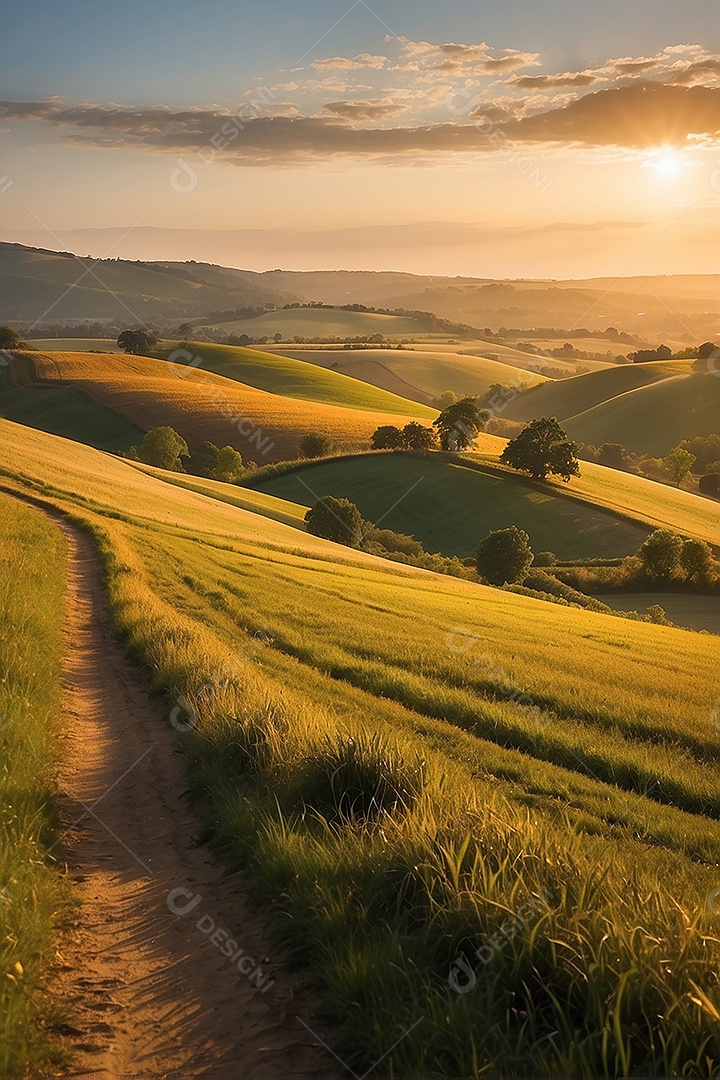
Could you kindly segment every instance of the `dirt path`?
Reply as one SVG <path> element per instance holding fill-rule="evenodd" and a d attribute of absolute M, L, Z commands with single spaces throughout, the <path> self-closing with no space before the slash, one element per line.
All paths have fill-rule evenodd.
<path fill-rule="evenodd" d="M 266 959 L 270 954 L 259 919 L 244 906 L 236 879 L 225 879 L 206 849 L 195 845 L 198 828 L 184 795 L 183 763 L 174 749 L 174 733 L 143 689 L 113 636 L 107 615 L 100 560 L 90 538 L 62 524 L 70 544 L 65 682 L 67 760 L 60 777 L 62 815 L 67 830 L 54 851 L 67 865 L 83 904 L 62 954 L 56 992 L 72 1006 L 75 1018 L 62 1040 L 75 1057 L 72 1075 L 102 1079 L 218 1077 L 223 1080 L 346 1076 L 298 1019 L 322 1032 L 298 979 Z"/>

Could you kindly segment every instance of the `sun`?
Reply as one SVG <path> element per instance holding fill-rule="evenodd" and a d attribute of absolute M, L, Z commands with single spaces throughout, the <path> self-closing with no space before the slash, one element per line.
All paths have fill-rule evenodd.
<path fill-rule="evenodd" d="M 648 158 L 643 162 L 642 167 L 652 169 L 660 178 L 671 180 L 679 178 L 683 172 L 691 163 L 683 152 L 667 145 L 654 150 Z"/>

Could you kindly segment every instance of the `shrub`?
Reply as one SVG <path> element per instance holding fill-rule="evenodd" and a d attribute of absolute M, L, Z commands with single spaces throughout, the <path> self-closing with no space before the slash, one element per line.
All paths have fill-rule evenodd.
<path fill-rule="evenodd" d="M 496 585 L 513 584 L 521 582 L 525 576 L 532 562 L 533 556 L 527 533 L 513 525 L 508 528 L 489 532 L 479 545 L 476 557 L 477 572 L 490 583 Z"/>
<path fill-rule="evenodd" d="M 683 542 L 680 554 L 680 564 L 689 581 L 699 586 L 706 587 L 711 587 L 715 581 L 716 573 L 716 566 L 710 546 L 704 541 L 696 539 L 688 539 Z"/>
<path fill-rule="evenodd" d="M 557 564 L 557 557 L 553 552 L 549 551 L 538 552 L 534 557 L 533 562 L 534 566 L 542 567 L 553 566 Z"/>
<path fill-rule="evenodd" d="M 305 516 L 306 527 L 311 534 L 352 547 L 357 546 L 360 540 L 364 522 L 356 505 L 344 498 L 338 499 L 331 496 L 324 496 L 309 509 Z"/>
<path fill-rule="evenodd" d="M 403 447 L 403 433 L 398 427 L 391 425 L 384 425 L 377 428 L 371 438 L 371 447 L 376 450 L 385 449 L 398 449 Z"/>
<path fill-rule="evenodd" d="M 300 444 L 300 450 L 303 457 L 312 459 L 328 455 L 332 450 L 332 441 L 329 436 L 319 433 L 308 433 L 302 437 Z"/>

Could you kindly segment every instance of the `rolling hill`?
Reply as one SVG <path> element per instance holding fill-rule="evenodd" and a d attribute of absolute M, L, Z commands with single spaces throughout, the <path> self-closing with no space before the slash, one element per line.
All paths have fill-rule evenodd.
<path fill-rule="evenodd" d="M 573 1075 L 599 1076 L 624 1053 L 629 1075 L 691 1074 L 699 1045 L 713 1062 L 719 1059 L 720 955 L 710 897 L 720 858 L 719 736 L 710 720 L 716 700 L 717 642 L 711 637 L 559 606 L 390 563 L 326 542 L 239 506 L 170 484 L 106 454 L 1 420 L 0 469 L 3 487 L 60 509 L 91 530 L 105 563 L 110 618 L 146 680 L 169 709 L 184 701 L 196 718 L 178 737 L 204 830 L 276 924 L 310 974 L 328 1012 L 336 1051 L 366 1070 L 385 1052 L 388 1072 L 400 1076 L 492 1074 L 558 1076 L 558 1061 L 573 1060 Z M 468 949 L 495 937 L 509 942 L 482 965 Z M 588 1033 L 579 1051 L 576 1027 L 566 1022 L 568 1000 Z M 513 916 L 531 896 L 538 907 L 524 920 Z M 508 1001 L 521 1017 L 508 1028 Z M 623 1001 L 623 1028 L 618 1036 L 617 1007 Z"/>
<path fill-rule="evenodd" d="M 645 539 L 648 529 L 592 505 L 568 498 L 556 490 L 547 490 L 529 480 L 503 473 L 481 472 L 439 454 L 420 459 L 405 454 L 389 453 L 327 461 L 258 483 L 259 491 L 309 506 L 325 495 L 348 498 L 358 506 L 364 517 L 380 526 L 417 537 L 426 550 L 464 558 L 474 555 L 480 539 L 490 530 L 516 525 L 528 531 L 534 552 L 551 550 L 562 560 L 602 556 L 615 557 L 633 553 Z"/>
<path fill-rule="evenodd" d="M 382 334 L 386 339 L 399 340 L 409 337 L 434 337 L 422 320 L 410 317 L 344 310 L 340 308 L 312 307 L 281 309 L 256 317 L 211 324 L 229 334 L 246 334 L 252 338 L 279 335 L 288 340 L 298 335 L 312 341 L 326 338 L 344 338 Z"/>
<path fill-rule="evenodd" d="M 83 259 L 69 252 L 58 252 L 15 244 L 0 243 L 0 285 L 3 297 L 3 319 L 37 322 L 67 319 L 114 320 L 121 326 L 164 318 L 184 319 L 219 308 L 263 306 L 267 303 L 283 303 L 296 297 L 275 290 L 265 284 L 259 274 L 196 263 L 177 264 L 132 262 L 113 258 Z"/>
<path fill-rule="evenodd" d="M 463 355 L 449 347 L 435 345 L 429 348 L 371 349 L 294 348 L 289 344 L 281 349 L 283 354 L 336 370 L 390 390 L 394 387 L 404 390 L 404 395 L 419 401 L 427 401 L 447 390 L 452 390 L 457 396 L 485 394 L 492 384 L 535 386 L 547 381 L 544 376 L 524 371 L 513 365 L 474 355 Z"/>
<path fill-rule="evenodd" d="M 696 361 L 682 360 L 620 365 L 535 387 L 509 404 L 505 413 L 508 418 L 526 421 L 545 415 L 552 415 L 563 421 L 584 411 L 633 390 L 680 375 L 690 374 Z"/>
<path fill-rule="evenodd" d="M 43 353 L 19 352 L 12 363 L 24 372 L 30 364 L 41 383 L 69 384 L 142 430 L 164 425 L 172 426 L 185 438 L 191 449 L 206 440 L 234 446 L 246 460 L 274 461 L 297 456 L 299 439 L 310 430 L 330 436 L 339 450 L 366 449 L 372 432 L 381 424 L 405 425 L 413 413 L 370 411 L 272 394 L 204 370 L 183 367 L 153 358 L 82 353 Z M 420 405 L 416 419 L 427 422 L 428 410 Z"/>
<path fill-rule="evenodd" d="M 360 376 L 325 369 L 304 359 L 239 347 L 190 342 L 186 351 L 192 353 L 193 363 L 199 357 L 202 361 L 202 368 L 228 379 L 279 395 L 363 410 L 388 412 L 415 417 L 422 416 L 433 419 L 438 411 L 360 380 Z M 164 355 L 175 355 L 177 350 L 165 350 Z M 179 363 L 183 362 L 184 357 L 178 357 Z"/>

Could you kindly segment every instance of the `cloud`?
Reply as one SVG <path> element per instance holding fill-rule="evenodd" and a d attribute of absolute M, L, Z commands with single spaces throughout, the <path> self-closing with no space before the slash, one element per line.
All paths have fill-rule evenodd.
<path fill-rule="evenodd" d="M 312 69 L 320 71 L 327 70 L 336 70 L 381 69 L 388 63 L 388 57 L 364 53 L 351 58 L 341 57 L 333 57 L 315 60 L 309 65 Z"/>
<path fill-rule="evenodd" d="M 598 91 L 575 100 L 562 107 L 524 118 L 506 125 L 504 130 L 509 137 L 523 141 L 574 143 L 595 146 L 620 146 L 630 148 L 647 148 L 663 145 L 684 146 L 691 136 L 707 136 L 714 140 L 720 137 L 720 90 L 706 87 L 685 87 L 649 82 L 643 82 L 623 87 Z"/>
<path fill-rule="evenodd" d="M 443 73 L 486 74 L 500 75 L 539 64 L 539 54 L 510 49 L 503 50 L 500 56 L 492 56 L 490 48 L 486 43 L 473 44 L 447 43 L 437 45 L 422 41 L 415 42 L 405 38 L 398 38 L 403 48 L 400 60 L 393 70 L 400 71 L 418 71 L 426 69 Z"/>
<path fill-rule="evenodd" d="M 560 87 L 578 87 L 589 86 L 601 80 L 595 72 L 587 71 L 585 72 L 569 73 L 550 75 L 529 75 L 515 76 L 507 81 L 507 85 L 523 89 L 550 89 Z"/>
<path fill-rule="evenodd" d="M 323 112 L 344 120 L 359 122 L 369 122 L 385 118 L 393 115 L 397 115 L 407 109 L 407 105 L 373 99 L 375 100 L 360 100 L 328 102 L 323 107 Z"/>

